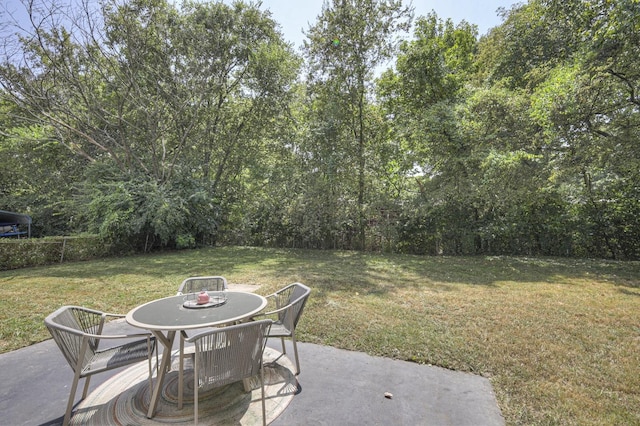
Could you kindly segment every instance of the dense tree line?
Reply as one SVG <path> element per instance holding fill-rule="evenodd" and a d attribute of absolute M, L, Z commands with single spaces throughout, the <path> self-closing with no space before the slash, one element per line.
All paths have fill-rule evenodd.
<path fill-rule="evenodd" d="M 0 207 L 31 214 L 37 236 L 95 232 L 124 249 L 149 250 L 159 247 L 187 247 L 218 242 L 289 247 L 380 250 L 425 254 L 498 254 L 580 256 L 640 259 L 640 72 L 635 62 L 640 55 L 640 5 L 637 0 L 530 0 L 500 11 L 503 23 L 480 36 L 474 24 L 444 20 L 433 14 L 417 17 L 399 0 L 328 0 L 310 28 L 300 53 L 285 41 L 270 13 L 253 3 L 183 2 L 179 7 L 165 0 L 110 0 L 59 4 L 38 0 L 22 0 L 29 22 L 14 20 L 8 8 L 2 12 L 3 55 L 0 67 Z"/>

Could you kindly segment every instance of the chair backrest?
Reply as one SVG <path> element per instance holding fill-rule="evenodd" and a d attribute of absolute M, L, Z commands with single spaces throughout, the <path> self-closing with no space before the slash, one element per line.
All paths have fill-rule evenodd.
<path fill-rule="evenodd" d="M 83 354 L 83 369 L 98 349 L 98 339 L 94 338 L 86 338 L 87 334 L 100 335 L 104 324 L 104 313 L 98 311 L 76 306 L 63 306 L 45 318 L 45 324 L 50 333 L 72 369 L 75 371 L 80 355 Z M 86 345 L 83 349 L 83 344 L 86 339 Z"/>
<path fill-rule="evenodd" d="M 206 389 L 221 386 L 254 376 L 259 373 L 262 363 L 262 358 L 272 321 L 267 319 L 259 321 L 251 322 L 219 328 L 215 328 L 198 334 L 185 340 L 195 345 L 194 369 L 198 377 L 199 387 Z"/>
<path fill-rule="evenodd" d="M 310 293 L 310 288 L 300 283 L 293 283 L 276 292 L 276 304 L 278 309 L 289 305 L 289 309 L 282 310 L 278 314 L 278 321 L 287 327 L 296 327 Z"/>
<path fill-rule="evenodd" d="M 200 292 L 201 290 L 212 291 L 220 291 L 227 290 L 227 279 L 221 276 L 205 276 L 201 277 L 189 277 L 182 282 L 178 290 L 178 295 Z"/>

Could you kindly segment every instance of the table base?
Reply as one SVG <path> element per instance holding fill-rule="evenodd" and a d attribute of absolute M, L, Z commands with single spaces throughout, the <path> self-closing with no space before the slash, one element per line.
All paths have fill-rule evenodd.
<path fill-rule="evenodd" d="M 193 424 L 193 372 L 190 362 L 190 357 L 186 357 L 184 406 L 182 410 L 177 410 L 178 394 L 178 353 L 174 352 L 172 360 L 172 370 L 165 375 L 163 386 L 154 418 L 150 419 L 146 418 L 150 397 L 148 382 L 148 368 L 146 362 L 131 367 L 106 381 L 79 404 L 69 423 L 78 425 L 91 424 L 115 424 L 138 425 L 169 424 Z M 262 420 L 259 379 L 255 377 L 252 381 L 252 393 L 245 393 L 242 382 L 232 384 L 200 393 L 199 404 L 199 421 L 203 424 L 234 424 L 246 425 L 261 424 Z M 264 353 L 265 371 L 265 394 L 267 423 L 271 422 L 285 410 L 299 389 L 293 364 L 288 358 L 272 348 L 267 347 Z"/>

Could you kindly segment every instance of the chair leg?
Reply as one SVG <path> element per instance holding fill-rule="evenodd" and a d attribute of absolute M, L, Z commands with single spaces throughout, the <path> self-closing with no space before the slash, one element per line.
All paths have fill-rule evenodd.
<path fill-rule="evenodd" d="M 148 378 L 149 384 L 149 395 L 150 399 L 153 393 L 153 382 L 152 375 L 153 377 L 152 359 L 152 355 L 150 350 L 149 343 L 148 344 L 148 364 L 149 380 Z M 156 364 L 157 366 L 157 361 Z"/>
<path fill-rule="evenodd" d="M 295 359 L 296 363 L 296 374 L 297 376 L 300 372 L 299 358 L 298 354 L 297 343 L 295 335 L 295 331 L 293 331 L 291 336 L 292 338 L 292 342 L 294 350 Z"/>
<path fill-rule="evenodd" d="M 199 384 L 198 381 L 198 371 L 197 360 L 194 359 L 194 367 L 193 365 L 194 373 L 194 425 L 198 425 L 198 398 L 199 400 L 198 391 Z"/>
<path fill-rule="evenodd" d="M 242 379 L 244 390 L 247 394 L 248 393 L 252 391 L 251 380 L 250 378 L 246 378 Z"/>
<path fill-rule="evenodd" d="M 63 421 L 62 426 L 68 426 L 70 420 L 72 408 L 73 406 L 73 399 L 74 393 L 72 393 L 69 397 L 69 402 L 68 400 L 67 408 Z"/>
<path fill-rule="evenodd" d="M 281 337 L 282 351 L 283 354 L 287 354 L 286 353 L 285 338 L 283 337 Z"/>
<path fill-rule="evenodd" d="M 260 369 L 261 394 L 262 408 L 263 422 L 263 426 L 266 426 L 266 410 L 265 397 L 264 376 L 264 367 L 263 365 Z"/>
<path fill-rule="evenodd" d="M 84 400 L 85 399 L 87 395 L 90 382 L 90 377 L 92 376 L 87 376 L 85 379 L 84 388 L 83 386 L 82 400 Z"/>
<path fill-rule="evenodd" d="M 79 378 L 79 372 L 74 375 L 74 380 L 71 388 L 65 415 L 63 422 L 63 426 L 67 426 L 69 423 L 73 407 L 74 400 L 78 384 L 80 377 Z M 87 384 L 88 382 L 89 376 L 85 379 Z"/>
<path fill-rule="evenodd" d="M 184 341 L 183 336 L 180 336 L 179 362 L 179 368 L 178 391 L 178 408 L 180 411 L 183 407 L 183 397 L 184 387 L 183 383 L 184 367 Z"/>

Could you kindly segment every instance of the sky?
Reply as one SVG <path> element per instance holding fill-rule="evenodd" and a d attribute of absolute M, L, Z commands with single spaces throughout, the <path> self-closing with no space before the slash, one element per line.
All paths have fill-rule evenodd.
<path fill-rule="evenodd" d="M 509 8 L 518 1 L 508 0 L 413 0 L 415 17 L 426 16 L 429 12 L 435 11 L 438 17 L 443 20 L 451 18 L 455 25 L 463 20 L 478 26 L 479 35 L 486 34 L 489 29 L 498 25 L 502 22 L 497 13 L 499 7 Z M 270 9 L 272 16 L 281 26 L 281 30 L 286 40 L 293 43 L 297 49 L 301 47 L 305 37 L 301 30 L 308 30 L 309 26 L 314 23 L 321 11 L 324 0 L 262 0 L 262 10 Z M 404 0 L 404 4 L 409 4 L 408 0 Z"/>
<path fill-rule="evenodd" d="M 502 7 L 508 8 L 518 1 L 510 0 L 412 0 L 415 11 L 415 18 L 427 15 L 430 11 L 435 11 L 438 17 L 444 20 L 451 18 L 455 25 L 463 20 L 478 26 L 479 35 L 486 34 L 489 29 L 500 24 L 502 19 L 497 16 L 497 8 Z M 305 37 L 302 31 L 308 29 L 311 24 L 315 23 L 317 17 L 321 12 L 322 6 L 325 0 L 262 0 L 262 10 L 270 9 L 272 16 L 281 26 L 281 30 L 286 40 L 293 43 L 296 48 L 301 47 Z M 24 12 L 24 7 L 16 0 L 0 0 L 0 20 L 6 10 Z M 409 4 L 410 0 L 403 0 L 404 4 Z M 223 0 L 230 4 L 233 0 Z M 180 0 L 173 0 L 174 3 L 180 3 Z"/>
<path fill-rule="evenodd" d="M 414 8 L 414 18 L 425 16 L 433 10 L 441 20 L 452 18 L 454 25 L 464 20 L 471 24 L 477 25 L 479 35 L 484 35 L 492 28 L 501 24 L 502 20 L 498 15 L 497 10 L 501 7 L 508 9 L 514 4 L 520 2 L 516 0 L 402 0 L 405 5 L 411 2 Z M 324 1 L 330 2 L 333 0 L 262 0 L 261 10 L 271 10 L 272 18 L 279 24 L 285 40 L 294 44 L 294 50 L 300 49 L 305 38 L 302 30 L 308 30 L 310 25 L 314 24 L 321 12 Z M 13 12 L 24 13 L 24 7 L 18 2 L 23 0 L 0 0 L 0 29 L 7 10 Z M 222 0 L 226 3 L 232 3 L 234 0 Z M 182 0 L 171 0 L 175 3 L 180 3 Z M 215 0 L 200 0 L 204 1 L 217 1 Z"/>

